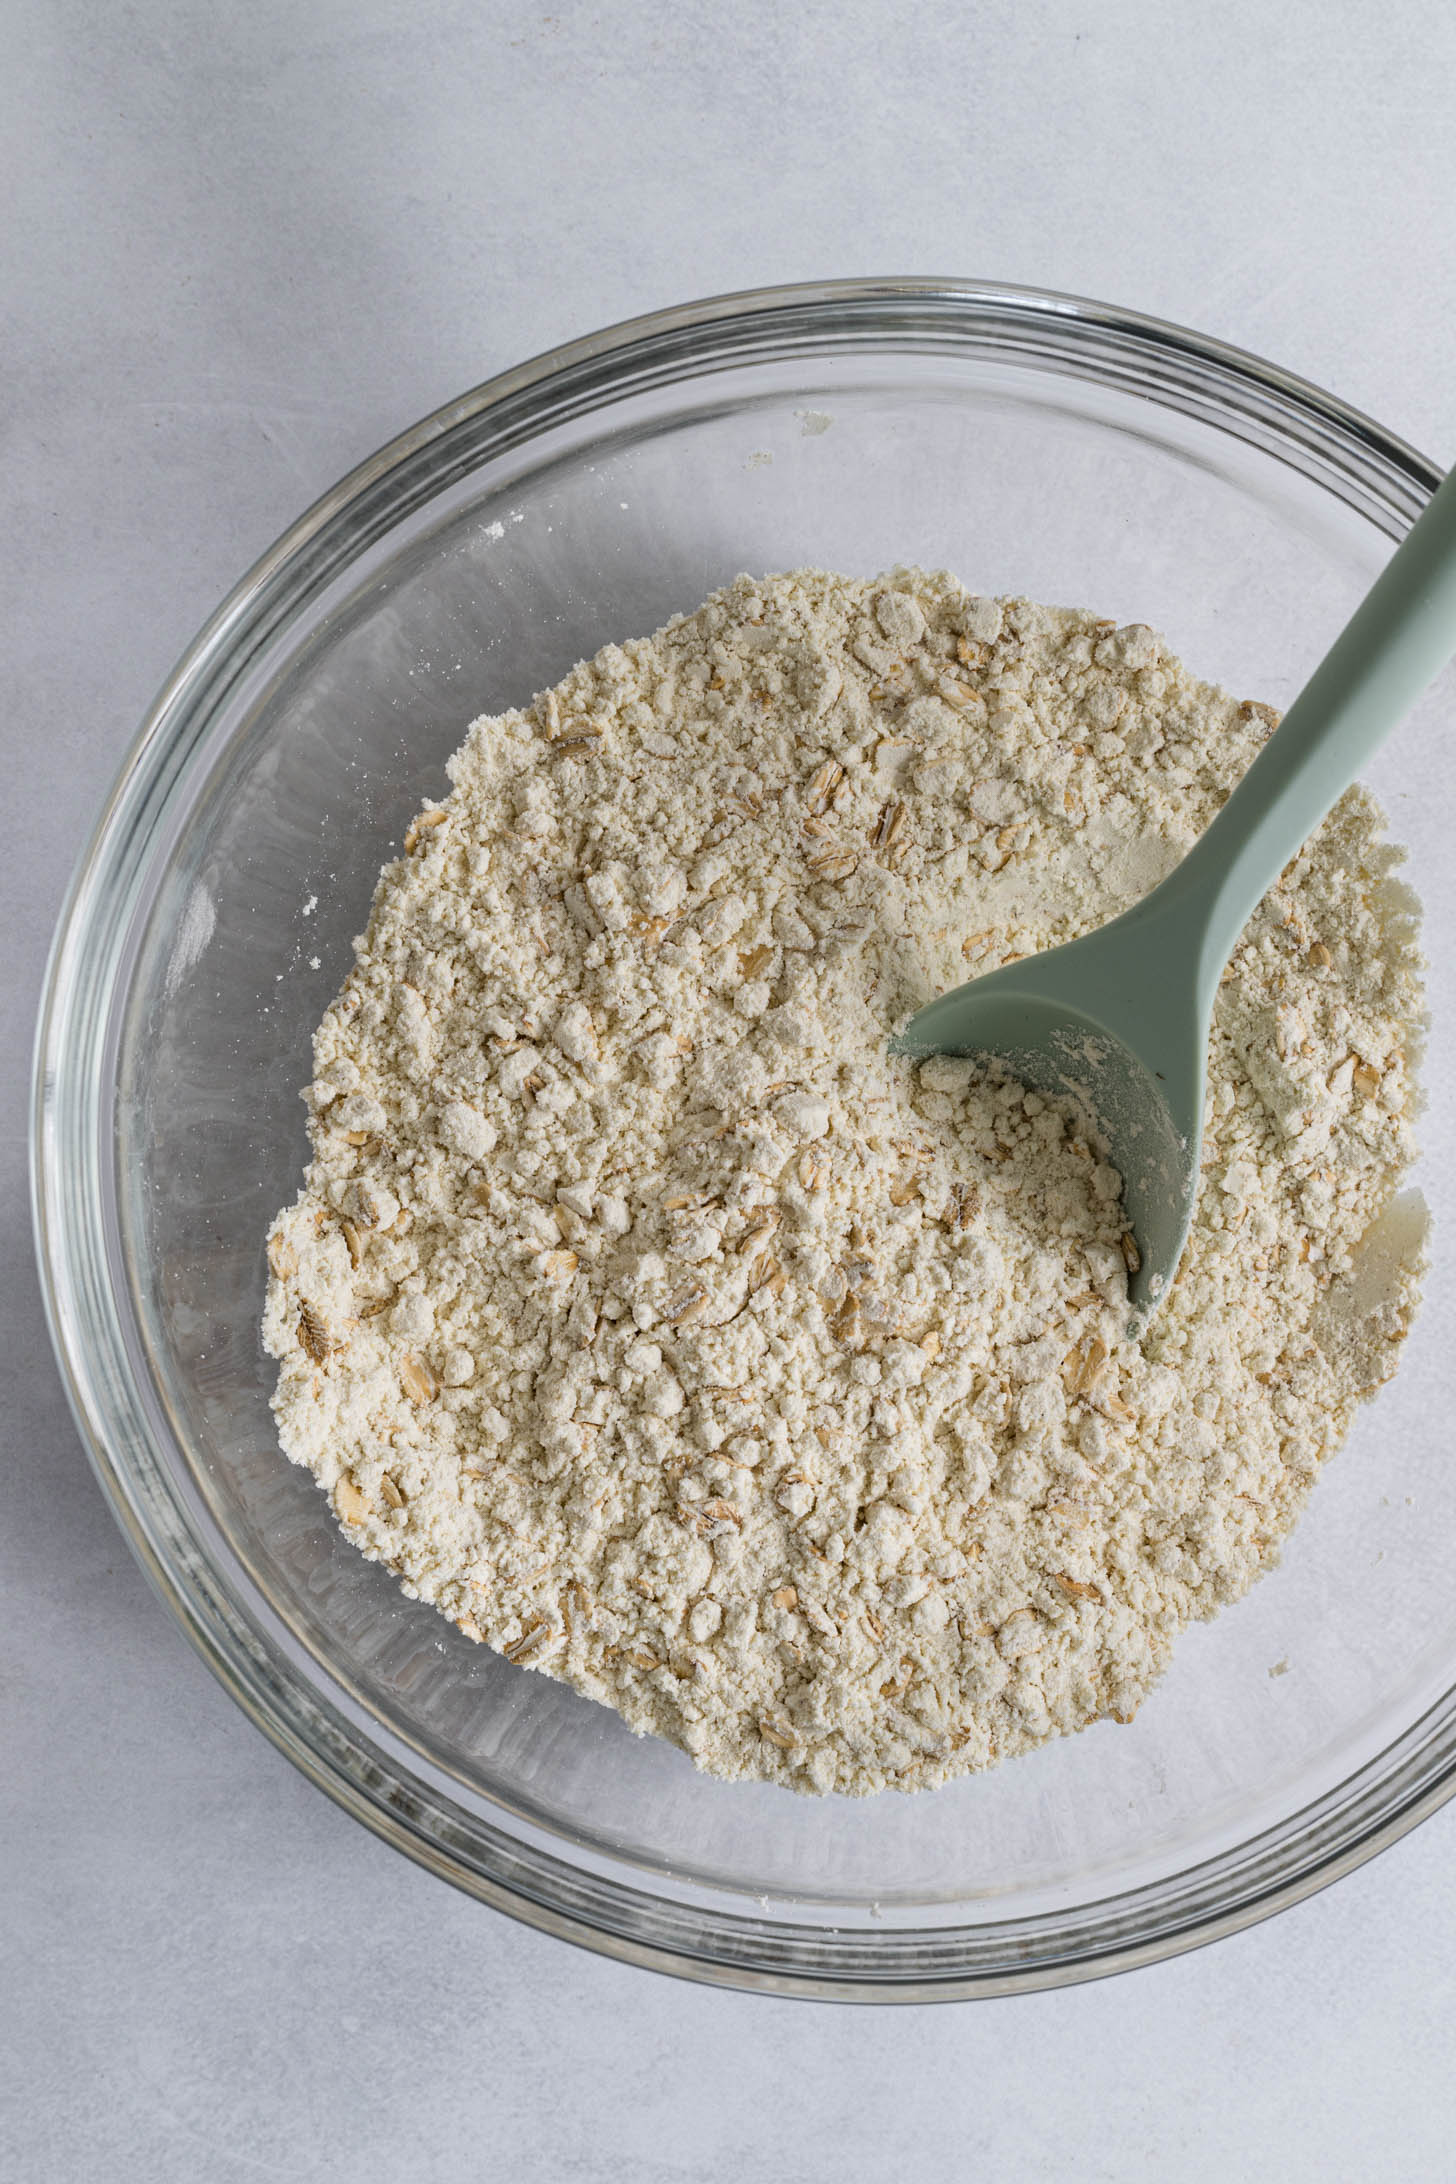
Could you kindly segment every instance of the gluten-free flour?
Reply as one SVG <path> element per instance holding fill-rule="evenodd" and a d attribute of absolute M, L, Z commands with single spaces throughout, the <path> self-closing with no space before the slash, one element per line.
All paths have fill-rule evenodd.
<path fill-rule="evenodd" d="M 1224 981 L 1214 1024 L 1201 1198 L 1178 1281 L 1141 1343 L 1124 1339 L 1127 1255 L 1118 1178 L 1059 1102 L 978 1077 L 964 1062 L 891 1060 L 886 1040 L 919 1004 L 970 975 L 1085 932 L 1136 900 L 1189 849 L 1269 734 L 1274 715 L 1192 679 L 1149 628 L 967 594 L 950 577 L 903 569 L 869 584 L 811 571 L 737 583 L 648 640 L 608 647 L 525 710 L 477 721 L 450 767 L 453 794 L 419 814 L 380 883 L 356 965 L 316 1033 L 307 1188 L 272 1229 L 266 1326 L 283 1448 L 324 1486 L 350 1539 L 468 1633 L 682 1746 L 710 1773 L 854 1793 L 927 1787 L 1140 1705 L 1183 1625 L 1236 1598 L 1268 1566 L 1359 1401 L 1392 1373 L 1414 1304 L 1423 1246 L 1418 1202 L 1392 1197 L 1408 1160 L 1420 991 L 1414 908 L 1369 797 L 1350 791 L 1253 917 Z"/>

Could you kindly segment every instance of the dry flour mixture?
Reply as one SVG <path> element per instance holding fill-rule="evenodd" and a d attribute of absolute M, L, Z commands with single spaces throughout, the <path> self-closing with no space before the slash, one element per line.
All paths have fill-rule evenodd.
<path fill-rule="evenodd" d="M 1215 1022 L 1201 1201 L 1177 1285 L 1140 1346 L 1123 1339 L 1127 1259 L 1117 1177 L 1057 1101 L 979 1079 L 967 1063 L 891 1061 L 888 1035 L 938 989 L 1104 922 L 1159 880 L 1208 823 L 1274 724 L 1271 712 L 1193 680 L 1150 629 L 966 593 L 949 577 L 902 569 L 871 584 L 809 571 L 736 584 L 646 641 L 610 646 L 524 710 L 477 722 L 451 766 L 452 795 L 419 815 L 381 881 L 356 966 L 316 1033 L 307 1188 L 272 1230 L 266 1327 L 283 1448 L 324 1486 L 350 1539 L 469 1633 L 682 1746 L 709 1772 L 853 1793 L 932 1786 L 1108 1716 L 1129 1721 L 1190 1617 L 1207 1617 L 1265 1570 L 1356 1407 L 1394 1369 L 1421 1265 L 1419 1204 L 1392 1196 L 1409 1158 L 1420 987 L 1414 908 L 1369 797 L 1352 790 L 1260 908 L 1227 974 Z"/>

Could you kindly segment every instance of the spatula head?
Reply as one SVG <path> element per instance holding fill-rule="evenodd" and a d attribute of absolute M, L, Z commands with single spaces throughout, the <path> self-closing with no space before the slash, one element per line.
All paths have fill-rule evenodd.
<path fill-rule="evenodd" d="M 1083 1110 L 1087 1127 L 1123 1180 L 1123 1202 L 1128 1228 L 1130 1334 L 1139 1334 L 1168 1292 L 1185 1244 L 1197 1194 L 1207 1032 L 1193 993 L 1180 989 L 1161 997 L 1123 963 L 1123 951 L 1103 945 L 1116 928 L 1109 929 L 985 976 L 941 996 L 916 1013 L 891 1043 L 891 1050 L 917 1059 L 936 1054 L 967 1056 L 999 1067 L 1030 1088 L 1073 1098 Z"/>

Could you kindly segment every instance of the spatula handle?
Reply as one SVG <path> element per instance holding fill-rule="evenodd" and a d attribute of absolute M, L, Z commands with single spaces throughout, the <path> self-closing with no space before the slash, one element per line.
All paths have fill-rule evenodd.
<path fill-rule="evenodd" d="M 1196 846 L 1156 892 L 1157 912 L 1197 942 L 1199 992 L 1210 1005 L 1219 975 L 1243 927 L 1260 899 L 1393 727 L 1456 651 L 1456 475 L 1447 476 L 1274 733 Z"/>

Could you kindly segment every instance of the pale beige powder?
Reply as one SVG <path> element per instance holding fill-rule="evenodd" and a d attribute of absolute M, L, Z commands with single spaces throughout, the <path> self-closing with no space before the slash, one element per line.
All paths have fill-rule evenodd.
<path fill-rule="evenodd" d="M 1267 736 L 1274 716 L 1191 679 L 1150 630 L 966 593 L 948 577 L 901 570 L 872 584 L 809 572 L 736 585 L 648 641 L 608 648 L 525 711 L 478 722 L 453 763 L 449 801 L 422 813 L 381 882 L 356 968 L 317 1032 L 307 1189 L 274 1226 L 266 1323 L 284 1449 L 318 1475 L 352 1539 L 465 1630 L 680 1744 L 713 1773 L 853 1792 L 928 1786 L 1140 1704 L 1183 1624 L 1235 1598 L 1267 1566 L 1359 1400 L 1392 1371 L 1414 1302 L 1422 1223 L 1391 1197 L 1409 1157 L 1414 1031 L 1421 1011 L 1413 911 L 1369 798 L 1352 791 L 1257 913 L 1226 977 L 1215 1022 L 1202 1200 L 1178 1283 L 1140 1347 L 1122 1340 L 1126 1276 L 1118 1179 L 1055 1102 L 977 1080 L 965 1064 L 892 1062 L 887 1035 L 936 990 L 1104 921 L 1184 854 Z"/>

